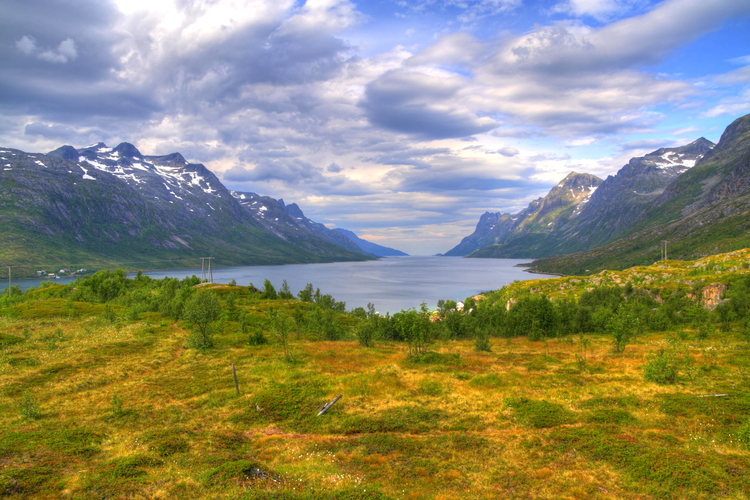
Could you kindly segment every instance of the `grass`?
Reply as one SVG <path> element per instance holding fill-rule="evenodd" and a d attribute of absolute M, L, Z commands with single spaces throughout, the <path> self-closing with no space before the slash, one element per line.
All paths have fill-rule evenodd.
<path fill-rule="evenodd" d="M 406 344 L 381 342 L 365 349 L 353 341 L 292 340 L 293 361 L 286 361 L 280 344 L 251 345 L 232 323 L 216 329 L 216 347 L 199 351 L 186 348 L 187 326 L 151 312 L 132 317 L 119 310 L 114 321 L 105 320 L 102 306 L 75 302 L 77 314 L 71 316 L 59 298 L 42 298 L 25 303 L 20 314 L 0 315 L 0 496 L 11 498 L 148 498 L 339 499 L 650 498 L 748 499 L 750 488 L 750 346 L 737 323 L 702 340 L 667 331 L 638 337 L 621 354 L 612 353 L 612 338 L 599 335 L 537 341 L 491 338 L 492 352 L 476 352 L 472 340 L 434 342 L 427 353 L 408 358 Z M 643 374 L 651 353 L 669 348 L 691 358 L 690 372 L 665 385 L 647 381 Z M 283 301 L 256 300 L 239 305 L 256 316 Z M 571 294 L 591 284 L 566 278 L 559 281 Z M 323 417 L 316 416 L 321 406 L 340 394 L 344 396 Z M 237 370 L 240 394 L 235 391 L 231 363 Z M 608 274 L 589 279 L 614 279 L 622 275 Z M 733 261 L 709 263 L 734 268 Z M 585 351 L 585 367 L 578 361 Z"/>

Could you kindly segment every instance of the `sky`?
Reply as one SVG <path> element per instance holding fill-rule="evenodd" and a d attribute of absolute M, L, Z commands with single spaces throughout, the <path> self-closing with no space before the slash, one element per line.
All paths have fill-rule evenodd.
<path fill-rule="evenodd" d="M 298 204 L 311 220 L 355 231 L 360 237 L 419 256 L 446 252 L 472 231 L 482 212 L 518 212 L 574 170 L 604 177 L 615 174 L 630 158 L 661 148 L 686 144 L 702 136 L 716 142 L 727 124 L 750 111 L 750 0 L 368 0 L 4 0 L 0 5 L 0 146 L 45 153 L 66 143 L 80 148 L 101 141 L 113 147 L 126 140 L 147 155 L 181 152 L 189 160 L 207 165 L 230 189 L 258 193 Z"/>

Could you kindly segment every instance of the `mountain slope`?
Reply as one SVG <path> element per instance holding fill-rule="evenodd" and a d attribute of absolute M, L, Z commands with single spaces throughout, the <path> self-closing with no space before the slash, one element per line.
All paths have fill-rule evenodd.
<path fill-rule="evenodd" d="M 589 200 L 602 181 L 597 176 L 572 172 L 556 186 L 544 197 L 531 202 L 528 207 L 515 215 L 485 213 L 481 218 L 473 234 L 463 239 L 460 244 L 444 254 L 448 256 L 464 256 L 490 245 L 493 251 L 501 251 L 504 257 L 525 257 L 544 251 L 537 248 L 545 241 L 545 237 L 554 231 L 558 226 L 565 225 L 570 218 L 575 216 Z"/>
<path fill-rule="evenodd" d="M 312 249 L 299 239 L 284 240 L 264 228 L 234 198 L 215 176 L 202 165 L 187 163 L 181 155 L 144 156 L 132 145 L 124 143 L 113 149 L 101 144 L 78 150 L 67 145 L 49 154 L 31 154 L 6 148 L 0 149 L 3 168 L 0 172 L 0 229 L 4 242 L 0 255 L 3 264 L 36 266 L 84 264 L 88 267 L 166 267 L 197 265 L 199 257 L 214 256 L 217 264 L 270 264 L 364 259 L 361 255 L 330 245 Z"/>
<path fill-rule="evenodd" d="M 285 241 L 293 241 L 300 240 L 307 248 L 325 253 L 330 252 L 332 248 L 351 252 L 369 257 L 374 257 L 334 231 L 329 229 L 324 225 L 308 219 L 297 205 L 293 203 L 287 206 L 283 201 L 249 192 L 239 192 L 231 191 L 232 196 L 253 216 L 259 224 Z"/>
<path fill-rule="evenodd" d="M 473 257 L 502 258 L 542 257 L 554 254 L 563 254 L 586 250 L 632 232 L 647 210 L 674 180 L 699 162 L 715 145 L 703 137 L 689 144 L 675 148 L 663 148 L 641 157 L 633 158 L 614 175 L 601 182 L 585 201 L 569 212 L 564 211 L 547 227 L 533 226 L 525 231 L 512 228 L 504 239 L 491 246 L 482 248 L 469 255 Z M 567 177 L 544 198 L 554 197 L 554 192 L 569 181 Z M 522 211 L 517 217 L 526 217 Z"/>
<path fill-rule="evenodd" d="M 358 237 L 354 232 L 341 228 L 337 228 L 332 231 L 340 233 L 356 244 L 360 248 L 364 251 L 380 257 L 393 256 L 407 256 L 408 254 L 398 250 L 376 244 Z"/>
<path fill-rule="evenodd" d="M 665 189 L 643 213 L 641 220 L 634 224 L 626 236 L 585 252 L 550 257 L 536 261 L 532 265 L 535 270 L 571 274 L 581 274 L 606 268 L 619 269 L 633 265 L 650 264 L 660 258 L 663 241 L 667 241 L 668 254 L 670 258 L 691 259 L 750 246 L 750 114 L 736 120 L 727 128 L 716 147 L 697 165 L 681 175 Z"/>

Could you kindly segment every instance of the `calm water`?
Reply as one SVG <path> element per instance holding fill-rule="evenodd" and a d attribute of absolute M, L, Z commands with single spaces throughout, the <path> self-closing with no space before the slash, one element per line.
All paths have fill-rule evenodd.
<path fill-rule="evenodd" d="M 221 267 L 213 270 L 214 283 L 227 283 L 234 279 L 238 285 L 254 285 L 261 289 L 265 279 L 269 279 L 278 290 L 286 279 L 293 293 L 302 289 L 310 282 L 323 293 L 331 294 L 336 300 L 345 301 L 348 309 L 367 306 L 368 302 L 374 304 L 377 310 L 383 314 L 419 306 L 424 300 L 430 308 L 435 308 L 438 300 L 443 299 L 462 300 L 467 297 L 485 291 L 498 289 L 512 281 L 554 277 L 525 272 L 523 268 L 513 267 L 530 260 L 506 259 L 467 259 L 456 257 L 435 257 L 412 256 L 384 258 L 378 261 L 272 266 Z M 200 276 L 201 268 L 146 272 L 151 278 Z M 40 284 L 38 280 L 18 280 L 18 284 L 24 289 Z M 61 279 L 54 282 L 65 283 L 70 280 Z"/>

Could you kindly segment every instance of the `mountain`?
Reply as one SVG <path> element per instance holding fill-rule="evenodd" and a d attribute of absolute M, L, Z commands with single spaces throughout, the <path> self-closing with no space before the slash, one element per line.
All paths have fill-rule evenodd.
<path fill-rule="evenodd" d="M 527 257 L 532 254 L 543 252 L 540 248 L 545 242 L 547 237 L 559 227 L 565 225 L 572 218 L 576 216 L 589 201 L 602 181 L 597 177 L 590 174 L 572 172 L 549 192 L 546 196 L 531 202 L 528 207 L 515 215 L 498 213 L 494 214 L 488 212 L 482 215 L 473 234 L 464 238 L 457 246 L 444 254 L 448 256 L 466 256 L 484 247 L 501 248 L 505 257 Z"/>
<path fill-rule="evenodd" d="M 688 259 L 750 247 L 750 114 L 736 120 L 726 128 L 718 144 L 693 167 L 680 175 L 671 183 L 644 209 L 640 217 L 629 229 L 614 240 L 584 252 L 555 256 L 535 261 L 532 265 L 535 270 L 558 272 L 568 274 L 582 274 L 603 269 L 620 269 L 634 265 L 649 264 L 659 259 L 665 240 L 669 258 Z"/>
<path fill-rule="evenodd" d="M 0 172 L 0 230 L 4 243 L 0 252 L 0 258 L 5 264 L 49 267 L 58 264 L 85 264 L 89 267 L 174 267 L 178 265 L 197 265 L 198 257 L 213 256 L 216 264 L 229 265 L 276 264 L 298 262 L 326 262 L 338 260 L 361 260 L 367 257 L 321 240 L 290 236 L 285 239 L 271 231 L 237 200 L 205 166 L 188 162 L 178 153 L 162 156 L 144 156 L 132 144 L 122 143 L 113 149 L 100 143 L 81 149 L 64 146 L 46 155 L 1 148 L 0 157 L 3 166 Z"/>
<path fill-rule="evenodd" d="M 247 210 L 253 215 L 258 223 L 274 234 L 286 241 L 302 238 L 311 248 L 327 247 L 332 245 L 348 251 L 370 257 L 376 256 L 366 252 L 352 242 L 335 231 L 328 228 L 324 225 L 313 221 L 306 217 L 297 204 L 286 205 L 282 199 L 277 200 L 269 197 L 247 192 L 239 192 L 231 191 L 232 196 Z"/>
<path fill-rule="evenodd" d="M 337 228 L 333 230 L 343 235 L 357 245 L 361 249 L 366 252 L 380 257 L 393 256 L 407 256 L 408 254 L 398 250 L 376 244 L 358 237 L 354 232 L 341 228 Z"/>
<path fill-rule="evenodd" d="M 613 176 L 608 176 L 592 196 L 590 201 L 570 224 L 562 227 L 552 235 L 557 244 L 550 245 L 547 254 L 569 253 L 589 249 L 612 240 L 631 229 L 637 221 L 641 220 L 653 202 L 681 175 L 697 164 L 711 151 L 715 144 L 703 137 L 685 146 L 674 148 L 661 148 L 642 157 L 633 158 Z"/>
<path fill-rule="evenodd" d="M 480 247 L 468 255 L 472 257 L 497 258 L 537 258 L 557 254 L 567 254 L 590 249 L 615 239 L 632 231 L 648 209 L 677 178 L 702 160 L 715 145 L 703 137 L 685 146 L 659 149 L 642 157 L 634 157 L 614 175 L 604 180 L 592 181 L 589 196 L 579 201 L 568 200 L 574 208 L 554 213 L 545 220 L 546 225 L 523 223 L 518 227 L 509 227 L 506 235 L 491 242 L 487 239 L 479 240 Z M 587 174 L 570 174 L 544 198 L 546 205 L 549 198 L 556 199 L 562 189 L 581 189 L 579 177 Z M 521 221 L 526 220 L 533 206 L 514 216 Z M 566 188 L 571 181 L 579 183 Z M 584 187 L 587 181 L 583 180 Z"/>

